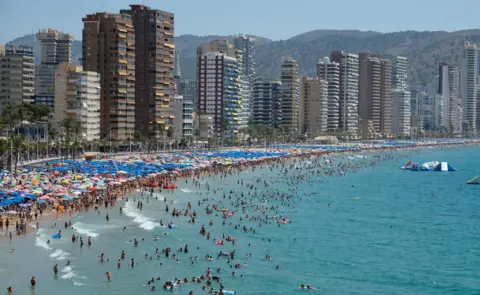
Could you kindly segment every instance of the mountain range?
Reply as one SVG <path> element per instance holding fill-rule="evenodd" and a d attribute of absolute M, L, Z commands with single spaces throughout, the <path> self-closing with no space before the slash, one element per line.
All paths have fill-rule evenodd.
<path fill-rule="evenodd" d="M 297 61 L 301 75 L 315 76 L 317 60 L 329 55 L 332 50 L 342 50 L 353 53 L 364 51 L 406 56 L 409 60 L 409 85 L 422 87 L 432 82 L 437 74 L 439 62 L 446 62 L 459 65 L 464 41 L 480 43 L 480 30 L 474 29 L 453 32 L 437 31 L 410 31 L 387 33 L 382 33 L 371 31 L 345 30 L 316 30 L 304 33 L 285 40 L 274 41 L 263 37 L 256 37 L 257 41 L 256 53 L 257 63 L 257 75 L 272 78 L 278 78 L 280 62 L 286 57 L 291 57 Z M 175 43 L 180 55 L 180 63 L 182 74 L 185 78 L 194 78 L 196 65 L 196 49 L 200 44 L 218 39 L 231 41 L 234 36 L 206 36 L 182 35 L 175 38 Z M 39 42 L 34 40 L 34 35 L 27 35 L 14 39 L 9 43 L 35 46 L 36 61 L 39 62 L 40 49 Z M 73 63 L 79 63 L 82 48 L 81 41 L 74 40 L 72 51 Z"/>

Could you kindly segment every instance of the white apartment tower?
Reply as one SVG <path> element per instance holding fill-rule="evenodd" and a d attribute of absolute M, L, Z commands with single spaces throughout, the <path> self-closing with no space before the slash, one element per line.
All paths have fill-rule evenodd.
<path fill-rule="evenodd" d="M 11 104 L 31 103 L 34 101 L 35 91 L 35 73 L 34 52 L 33 47 L 27 46 L 16 46 L 6 44 L 5 50 L 1 50 L 0 55 L 0 112 L 6 105 Z"/>
<path fill-rule="evenodd" d="M 36 35 L 36 39 L 40 41 L 41 54 L 40 55 L 40 64 L 37 68 L 36 95 L 39 96 L 53 97 L 55 94 L 55 73 L 59 65 L 63 63 L 71 63 L 71 51 L 73 40 L 73 36 L 53 29 L 46 29 L 38 32 Z"/>
<path fill-rule="evenodd" d="M 358 89 L 359 79 L 359 56 L 355 54 L 346 53 L 342 51 L 333 51 L 331 55 L 331 60 L 340 64 L 340 77 L 339 81 L 340 87 L 339 96 L 340 100 L 339 107 L 339 126 L 341 131 L 352 134 L 357 134 L 359 121 L 358 112 L 358 103 L 359 93 Z"/>
<path fill-rule="evenodd" d="M 463 116 L 463 121 L 467 126 L 467 130 L 462 130 L 472 133 L 476 133 L 477 127 L 477 122 L 480 123 L 480 118 L 477 118 L 477 115 L 480 115 L 480 110 L 476 109 L 480 107 L 480 102 L 477 102 L 478 68 L 478 49 L 476 44 L 465 42 L 462 59 L 461 86 L 461 93 Z"/>
<path fill-rule="evenodd" d="M 58 68 L 55 74 L 55 96 L 54 119 L 57 123 L 65 118 L 70 117 L 81 123 L 83 130 L 81 135 L 83 140 L 91 141 L 100 139 L 100 76 L 97 72 L 83 71 L 81 66 L 69 64 L 61 64 Z"/>
<path fill-rule="evenodd" d="M 255 77 L 256 73 L 256 39 L 251 36 L 242 34 L 240 35 L 236 35 L 233 40 L 233 44 L 236 49 L 242 51 L 243 59 L 243 73 L 248 81 L 252 82 Z"/>
<path fill-rule="evenodd" d="M 416 134 L 423 131 L 424 127 L 423 104 L 423 100 L 424 94 L 417 88 L 412 88 L 410 91 L 410 99 L 411 121 L 411 128 L 412 134 Z"/>
<path fill-rule="evenodd" d="M 243 87 L 243 97 L 242 99 L 244 122 L 246 124 L 250 121 L 252 114 L 251 108 L 253 99 L 253 88 L 254 80 L 256 73 L 256 62 L 255 58 L 256 54 L 256 42 L 255 37 L 243 34 L 234 36 L 233 43 L 234 48 L 242 55 L 242 78 L 244 86 Z"/>
<path fill-rule="evenodd" d="M 184 99 L 184 97 L 180 95 L 175 95 L 174 97 L 173 108 L 175 113 L 175 117 L 173 120 L 173 128 L 174 128 L 173 132 L 174 140 L 178 142 L 181 138 L 185 138 L 193 135 L 193 100 Z"/>
<path fill-rule="evenodd" d="M 443 126 L 453 133 L 458 134 L 462 132 L 462 106 L 459 94 L 459 69 L 457 66 L 449 65 L 445 63 L 441 63 L 439 67 L 439 78 L 438 93 L 443 96 Z"/>
<path fill-rule="evenodd" d="M 174 72 L 174 77 L 178 79 L 181 78 L 180 58 L 179 50 L 175 49 L 174 62 L 174 67 L 175 65 Z"/>
<path fill-rule="evenodd" d="M 403 89 L 398 88 L 393 90 L 392 107 L 392 133 L 397 134 L 410 135 L 410 116 L 411 112 L 410 103 L 410 92 Z"/>
<path fill-rule="evenodd" d="M 298 66 L 295 60 L 291 58 L 286 58 L 281 65 L 282 98 L 280 103 L 280 107 L 282 116 L 280 125 L 288 129 L 292 132 L 298 131 L 298 109 L 300 90 L 300 83 L 298 75 Z"/>
<path fill-rule="evenodd" d="M 339 63 L 335 62 L 331 62 L 328 57 L 323 57 L 325 58 L 319 60 L 317 64 L 317 77 L 324 79 L 328 83 L 327 90 L 327 132 L 334 132 L 338 130 L 339 124 L 339 109 L 340 101 L 339 103 L 340 89 L 340 67 Z"/>
<path fill-rule="evenodd" d="M 250 85 L 249 81 L 244 74 L 244 54 L 241 49 L 237 49 L 234 45 L 229 43 L 225 40 L 214 40 L 209 43 L 205 43 L 201 45 L 197 48 L 197 56 L 210 52 L 218 52 L 223 54 L 229 57 L 235 58 L 236 65 L 237 69 L 237 81 L 239 85 L 239 93 L 241 100 L 239 106 L 241 110 L 239 114 L 240 121 L 234 123 L 239 125 L 237 129 L 239 130 L 246 127 L 251 114 L 250 109 L 251 98 Z"/>
<path fill-rule="evenodd" d="M 236 134 L 244 127 L 242 114 L 242 84 L 240 78 L 240 74 L 239 65 L 236 58 L 228 56 L 226 54 L 218 52 L 207 52 L 197 56 L 197 111 L 202 115 L 212 117 L 213 130 L 215 135 L 220 136 L 226 131 L 230 131 Z"/>
<path fill-rule="evenodd" d="M 408 87 L 407 81 L 408 79 L 408 58 L 406 57 L 400 56 L 386 55 L 385 58 L 390 60 L 392 64 L 392 88 L 394 89 L 398 88 L 399 89 L 407 89 Z"/>

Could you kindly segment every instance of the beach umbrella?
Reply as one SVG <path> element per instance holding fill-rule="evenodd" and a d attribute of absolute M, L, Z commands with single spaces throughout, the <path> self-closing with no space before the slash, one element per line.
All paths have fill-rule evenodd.
<path fill-rule="evenodd" d="M 73 199 L 73 197 L 66 195 L 64 195 L 63 198 L 65 200 L 72 201 Z"/>

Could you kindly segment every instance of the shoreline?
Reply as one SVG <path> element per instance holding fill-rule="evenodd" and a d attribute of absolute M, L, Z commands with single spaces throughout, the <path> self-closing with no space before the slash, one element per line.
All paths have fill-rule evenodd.
<path fill-rule="evenodd" d="M 213 165 L 194 169 L 182 170 L 179 174 L 175 174 L 170 180 L 170 173 L 156 173 L 151 176 L 144 176 L 115 187 L 108 187 L 103 195 L 90 193 L 75 200 L 66 205 L 64 212 L 56 212 L 56 208 L 52 207 L 43 208 L 43 214 L 38 216 L 38 220 L 39 228 L 36 220 L 25 222 L 26 232 L 18 235 L 15 232 L 15 222 L 21 218 L 15 215 L 9 226 L 9 230 L 0 231 L 0 242 L 9 241 L 8 231 L 12 232 L 12 240 L 33 234 L 44 225 L 48 223 L 66 222 L 69 218 L 88 211 L 91 209 L 97 210 L 104 203 L 112 207 L 116 205 L 117 202 L 129 197 L 138 189 L 151 190 L 160 194 L 163 190 L 169 190 L 162 187 L 166 184 L 174 183 L 180 180 L 191 178 L 198 179 L 206 174 L 215 174 L 222 173 L 226 170 L 236 169 L 240 171 L 251 168 L 274 162 L 308 158 L 314 156 L 321 156 L 325 157 L 348 154 L 350 153 L 355 154 L 373 152 L 409 150 L 420 150 L 430 148 L 450 148 L 471 146 L 480 144 L 480 141 L 470 141 L 466 142 L 430 143 L 420 145 L 410 146 L 401 146 L 357 148 L 348 148 L 341 150 L 311 150 L 274 157 L 270 157 L 242 162 L 234 162 L 227 166 L 215 166 Z M 12 217 L 4 213 L 0 215 L 3 221 L 5 216 Z M 36 212 L 38 209 L 38 203 L 36 208 L 31 212 Z M 92 203 L 92 197 L 97 198 Z"/>

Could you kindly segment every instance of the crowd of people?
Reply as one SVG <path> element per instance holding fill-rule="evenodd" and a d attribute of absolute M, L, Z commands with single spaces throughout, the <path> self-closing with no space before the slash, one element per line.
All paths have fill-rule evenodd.
<path fill-rule="evenodd" d="M 242 234 L 253 234 L 269 226 L 285 226 L 294 221 L 282 213 L 282 208 L 293 208 L 297 202 L 314 194 L 301 192 L 297 189 L 302 183 L 328 181 L 328 177 L 341 177 L 368 167 L 374 167 L 386 161 L 401 157 L 396 148 L 377 148 L 371 155 L 358 157 L 354 162 L 348 156 L 359 154 L 358 150 L 328 151 L 320 150 L 309 153 L 302 153 L 235 163 L 231 165 L 213 166 L 179 171 L 175 174 L 167 173 L 150 175 L 129 180 L 103 190 L 93 190 L 82 193 L 77 199 L 61 202 L 65 216 L 72 216 L 80 212 L 95 210 L 100 214 L 101 207 L 112 207 L 124 198 L 126 202 L 137 202 L 137 208 L 142 208 L 144 199 L 153 197 L 154 193 L 161 192 L 165 186 L 182 181 L 189 182 L 200 189 L 195 193 L 198 197 L 197 202 L 188 202 L 184 208 L 177 208 L 165 198 L 165 212 L 174 218 L 186 218 L 192 226 L 199 226 L 199 236 L 217 245 L 231 244 L 234 250 L 212 253 L 211 250 L 194 247 L 193 251 L 186 245 L 175 250 L 166 245 L 162 248 L 158 248 L 152 253 L 145 253 L 145 260 L 160 259 L 161 256 L 172 260 L 187 259 L 192 264 L 217 260 L 226 260 L 227 270 L 219 268 L 213 270 L 207 267 L 205 272 L 191 278 L 186 277 L 180 278 L 175 277 L 164 280 L 160 277 L 149 279 L 145 284 L 152 292 L 157 290 L 156 283 L 161 282 L 163 289 L 172 291 L 189 284 L 200 284 L 202 290 L 214 295 L 234 294 L 224 288 L 225 275 L 234 278 L 242 275 L 241 269 L 248 266 L 247 259 L 255 259 L 249 249 L 251 245 L 244 249 L 236 249 L 235 244 Z M 52 203 L 44 203 L 33 206 L 21 207 L 16 204 L 7 209 L 18 211 L 16 224 L 17 234 L 24 233 L 28 222 L 35 221 L 38 228 L 38 218 L 47 210 L 54 208 Z M 240 188 L 225 189 L 215 185 L 215 177 L 222 179 L 235 175 L 239 177 L 237 184 Z M 123 250 L 115 261 L 117 268 L 122 268 L 125 260 L 131 268 L 136 268 L 138 258 L 130 257 Z M 255 170 L 263 169 L 264 173 L 276 171 L 271 178 L 264 174 L 245 181 L 240 174 L 247 169 Z M 222 239 L 213 238 L 211 228 L 220 226 L 235 230 L 239 234 L 234 236 L 222 233 Z M 0 231 L 8 231 L 12 216 L 0 219 Z M 72 234 L 72 243 L 79 242 L 83 248 L 83 237 Z M 200 215 L 210 220 L 207 224 L 197 225 L 197 220 Z M 275 189 L 275 183 L 285 183 L 288 189 Z M 298 289 L 316 289 L 311 285 L 299 284 Z M 114 280 L 111 270 L 105 273 L 108 282 Z M 267 263 L 272 259 L 268 252 L 261 259 Z M 109 263 L 102 252 L 100 256 L 100 263 Z M 136 248 L 142 242 L 135 239 L 132 243 Z M 71 227 L 71 222 L 65 221 L 65 230 Z M 92 245 L 91 237 L 86 237 L 88 246 Z M 36 280 L 34 276 L 31 280 L 31 287 L 35 286 Z M 281 265 L 273 264 L 272 269 L 280 269 Z M 58 271 L 58 265 L 54 265 L 54 276 Z M 202 180 L 207 178 L 214 180 L 210 183 Z M 238 262 L 238 257 L 244 258 L 245 262 Z M 13 295 L 13 290 L 9 286 L 8 293 Z M 172 220 L 168 224 L 169 228 L 175 224 Z M 433 148 L 446 148 L 445 144 Z M 105 217 L 108 223 L 109 218 L 108 213 Z M 54 214 L 62 213 L 55 209 Z M 220 218 L 221 222 L 213 221 Z M 163 220 L 158 221 L 163 226 Z M 188 293 L 193 295 L 193 290 Z"/>

